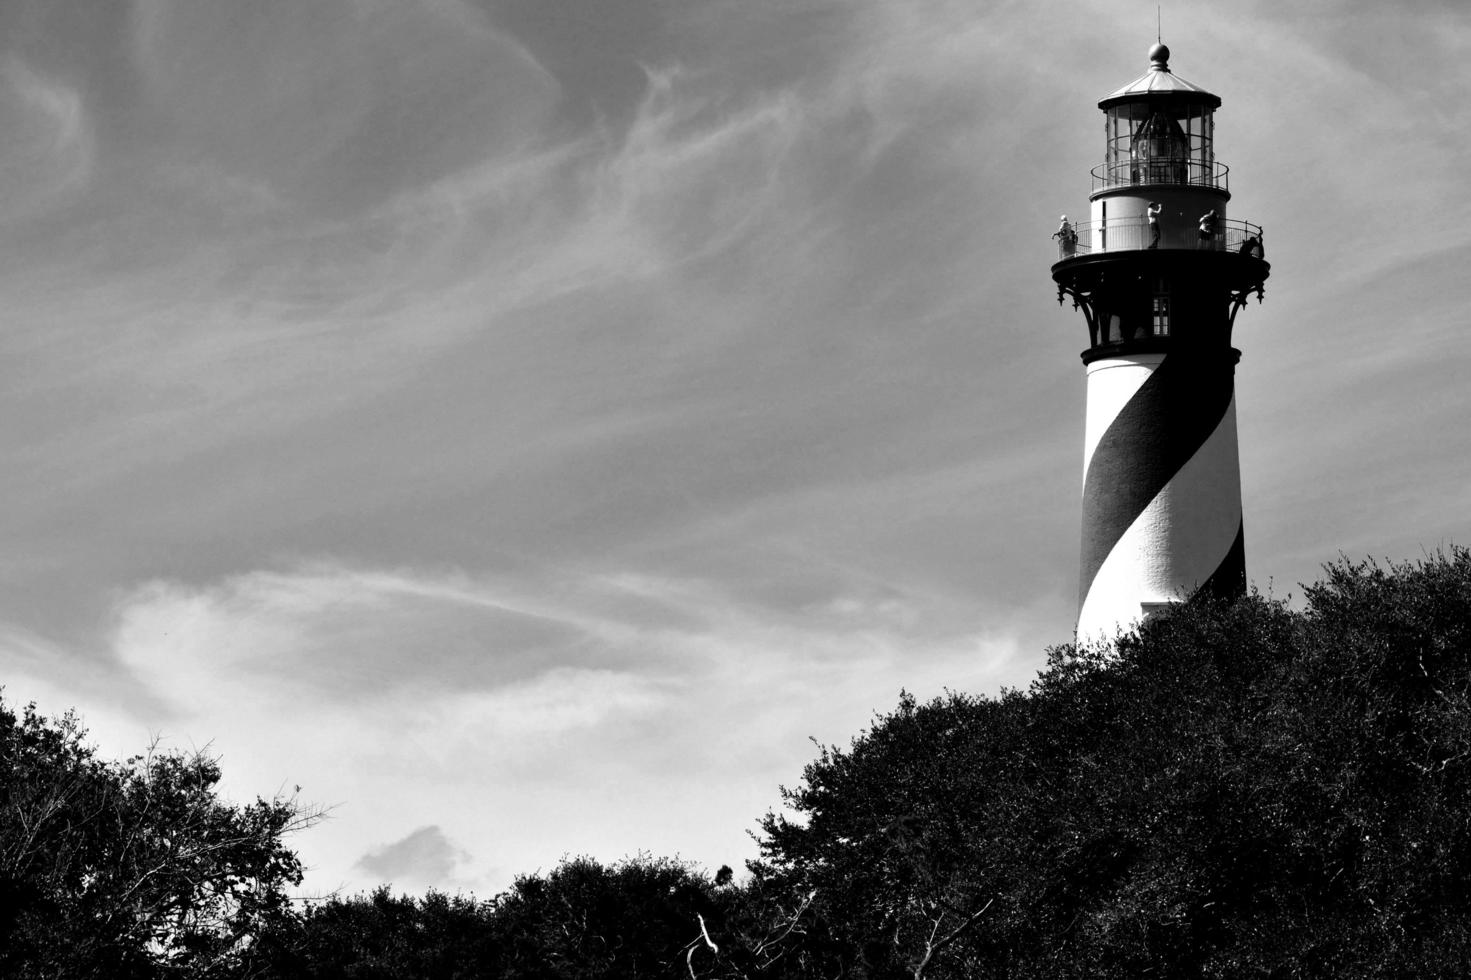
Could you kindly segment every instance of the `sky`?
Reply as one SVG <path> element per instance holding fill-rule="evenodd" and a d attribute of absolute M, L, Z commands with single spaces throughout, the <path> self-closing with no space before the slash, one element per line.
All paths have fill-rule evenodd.
<path fill-rule="evenodd" d="M 1025 686 L 1072 631 L 1077 597 L 1086 330 L 1080 313 L 1058 305 L 1050 274 L 1058 213 L 1082 215 L 1104 141 L 1098 100 L 1147 71 L 1157 5 L 1107 0 L 0 0 L 0 459 L 0 677 L 6 701 L 80 712 L 104 756 L 127 757 L 151 743 L 220 755 L 230 800 L 295 792 L 330 818 L 295 838 L 312 894 L 392 886 L 489 895 L 568 856 L 677 855 L 709 869 L 755 856 L 749 833 L 824 744 L 845 744 L 899 699 Z M 1261 224 L 1272 278 L 1236 322 L 1237 396 L 1249 579 L 1263 592 L 1288 599 L 1340 554 L 1403 561 L 1471 540 L 1471 277 L 1463 272 L 1471 234 L 1471 5 L 1448 1 L 1183 2 L 1161 11 L 1174 72 L 1218 94 L 1216 157 L 1231 168 L 1231 217 Z"/>

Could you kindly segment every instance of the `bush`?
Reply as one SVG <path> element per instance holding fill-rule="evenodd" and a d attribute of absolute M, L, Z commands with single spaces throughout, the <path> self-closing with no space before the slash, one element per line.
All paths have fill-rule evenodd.
<path fill-rule="evenodd" d="M 1116 977 L 1462 976 L 1471 948 L 1471 554 L 1459 549 L 1412 565 L 1338 562 L 1307 593 L 1302 613 L 1262 598 L 1183 604 L 1152 620 L 1110 654 L 1058 647 L 1032 688 L 991 699 L 952 694 L 920 705 L 910 696 L 847 749 L 825 748 L 785 799 L 797 816 L 766 815 L 757 876 L 791 895 L 815 893 L 805 944 L 821 953 L 825 973 L 855 976 Z"/>

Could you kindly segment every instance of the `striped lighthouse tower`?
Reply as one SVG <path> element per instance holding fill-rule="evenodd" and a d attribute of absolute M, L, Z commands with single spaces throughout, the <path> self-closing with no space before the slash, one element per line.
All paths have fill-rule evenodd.
<path fill-rule="evenodd" d="M 1241 353 L 1231 345 L 1234 318 L 1253 292 L 1260 300 L 1269 268 L 1263 257 L 1261 227 L 1228 217 L 1228 169 L 1214 159 L 1214 114 L 1222 100 L 1170 71 L 1168 48 L 1159 43 L 1149 51 L 1150 71 L 1098 103 L 1105 116 L 1105 162 L 1094 170 L 1089 220 L 1072 224 L 1065 217 L 1057 235 L 1061 254 L 1052 269 L 1060 303 L 1069 296 L 1086 319 L 1090 346 L 1081 354 L 1087 377 L 1080 596 L 1079 641 L 1106 640 L 1132 627 L 1154 609 L 1203 589 L 1228 596 L 1245 592 L 1244 545 L 1233 374 Z"/>

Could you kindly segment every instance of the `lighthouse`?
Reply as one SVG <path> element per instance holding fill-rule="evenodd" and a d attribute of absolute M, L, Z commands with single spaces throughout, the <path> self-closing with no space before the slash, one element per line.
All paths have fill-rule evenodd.
<path fill-rule="evenodd" d="M 1268 273 L 1261 226 L 1229 216 L 1228 168 L 1215 159 L 1214 117 L 1222 99 L 1172 73 L 1167 46 L 1157 43 L 1149 52 L 1149 71 L 1099 102 L 1105 118 L 1104 158 L 1093 172 L 1087 220 L 1063 220 L 1058 230 L 1059 256 L 1052 269 L 1060 303 L 1069 297 L 1087 322 L 1088 345 L 1081 355 L 1087 379 L 1078 634 L 1080 642 L 1107 640 L 1134 627 L 1153 610 L 1203 590 L 1226 596 L 1244 594 L 1246 583 L 1234 379 L 1240 355 L 1231 338 L 1236 315 L 1254 293 L 1260 302 Z"/>

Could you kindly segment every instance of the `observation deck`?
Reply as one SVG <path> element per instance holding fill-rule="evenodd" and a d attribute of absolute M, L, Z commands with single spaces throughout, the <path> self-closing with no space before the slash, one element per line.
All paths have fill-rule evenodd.
<path fill-rule="evenodd" d="M 1152 236 L 1147 219 L 1141 215 L 1080 222 L 1070 226 L 1075 237 L 1059 239 L 1059 261 L 1106 253 L 1149 250 Z M 1188 250 L 1194 252 L 1222 252 L 1237 253 L 1259 259 L 1264 255 L 1262 226 L 1243 220 L 1223 219 L 1217 223 L 1217 230 L 1211 239 L 1201 239 L 1197 225 L 1162 224 L 1158 250 Z"/>

